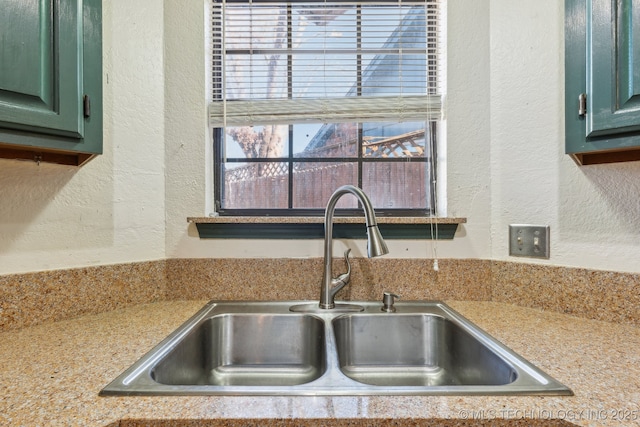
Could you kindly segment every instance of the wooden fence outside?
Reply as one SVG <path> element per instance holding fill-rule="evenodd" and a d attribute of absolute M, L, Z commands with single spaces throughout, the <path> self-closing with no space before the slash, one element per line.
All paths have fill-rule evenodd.
<path fill-rule="evenodd" d="M 362 187 L 376 208 L 425 208 L 427 204 L 427 182 L 426 163 L 418 162 L 401 162 L 385 163 L 377 162 L 366 164 L 363 173 Z M 293 171 L 293 192 L 294 208 L 324 208 L 333 191 L 341 185 L 357 183 L 357 165 L 353 163 L 339 164 L 316 164 L 318 167 Z M 281 174 L 260 176 L 256 172 L 248 179 L 225 183 L 225 208 L 234 209 L 250 209 L 254 208 L 275 209 L 284 209 L 288 207 L 288 170 L 286 163 L 279 163 Z M 338 208 L 356 208 L 357 203 L 355 198 L 345 197 L 339 201 Z M 260 164 L 253 164 L 244 167 L 257 169 Z"/>
<path fill-rule="evenodd" d="M 428 204 L 428 162 L 423 162 L 363 162 L 362 187 L 376 208 L 426 208 Z M 255 163 L 227 170 L 225 174 L 225 192 L 223 206 L 228 209 L 288 209 L 288 196 L 289 166 L 284 162 L 271 162 L 269 163 Z M 324 208 L 334 190 L 344 184 L 357 184 L 357 163 L 333 163 L 305 162 L 294 163 L 293 178 L 293 194 L 294 208 Z M 425 156 L 424 130 L 373 141 L 366 141 L 362 148 L 364 157 L 390 158 Z M 345 155 L 353 150 L 354 143 L 346 144 L 342 143 L 326 146 L 312 152 L 312 156 L 325 158 Z M 339 201 L 338 208 L 357 208 L 356 198 L 344 197 Z M 309 157 L 310 152 L 305 152 L 305 157 Z"/>

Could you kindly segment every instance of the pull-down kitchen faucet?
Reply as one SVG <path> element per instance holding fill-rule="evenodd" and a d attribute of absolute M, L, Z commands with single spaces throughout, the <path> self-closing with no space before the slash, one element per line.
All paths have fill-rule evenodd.
<path fill-rule="evenodd" d="M 369 258 L 380 256 L 388 253 L 388 249 L 381 235 L 377 225 L 373 207 L 369 199 L 361 189 L 352 185 L 344 185 L 336 190 L 329 199 L 325 212 L 324 225 L 324 257 L 323 276 L 321 286 L 321 294 L 319 303 L 308 303 L 291 306 L 289 311 L 298 312 L 321 312 L 325 310 L 331 310 L 353 312 L 365 310 L 362 306 L 350 304 L 335 304 L 334 299 L 337 292 L 347 285 L 350 279 L 351 267 L 348 257 L 350 250 L 345 251 L 344 255 L 348 270 L 346 273 L 341 274 L 336 278 L 332 278 L 333 219 L 335 208 L 339 198 L 348 193 L 353 194 L 360 202 L 364 211 L 367 230 L 367 253 Z"/>
<path fill-rule="evenodd" d="M 348 271 L 334 279 L 330 276 L 332 275 L 333 219 L 335 207 L 340 197 L 348 193 L 352 194 L 358 198 L 364 210 L 367 230 L 367 253 L 369 258 L 380 256 L 388 253 L 388 249 L 377 226 L 374 210 L 369 199 L 361 189 L 352 185 L 346 185 L 337 189 L 330 198 L 325 211 L 324 228 L 325 232 L 324 239 L 324 266 L 320 301 L 319 305 L 321 309 L 333 309 L 335 305 L 334 299 L 337 292 L 349 283 L 351 268 L 348 257 L 350 250 L 345 251 L 344 256 L 348 267 Z"/>

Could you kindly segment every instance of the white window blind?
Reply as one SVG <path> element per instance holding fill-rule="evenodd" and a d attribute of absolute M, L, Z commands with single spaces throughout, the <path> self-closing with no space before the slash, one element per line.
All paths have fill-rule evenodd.
<path fill-rule="evenodd" d="M 213 0 L 213 100 L 209 107 L 209 119 L 211 127 L 248 126 L 289 123 L 334 123 L 380 121 L 429 121 L 442 119 L 444 94 L 443 67 L 444 61 L 443 0 L 307 1 Z"/>

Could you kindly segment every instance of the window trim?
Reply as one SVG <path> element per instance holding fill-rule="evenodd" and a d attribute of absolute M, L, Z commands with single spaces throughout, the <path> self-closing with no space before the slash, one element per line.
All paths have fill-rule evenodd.
<path fill-rule="evenodd" d="M 324 238 L 324 218 L 318 216 L 310 217 L 294 217 L 290 216 L 282 217 L 258 217 L 244 216 L 232 217 L 215 216 L 211 217 L 187 217 L 188 222 L 195 225 L 201 239 L 299 239 L 303 240 Z M 459 225 L 467 222 L 467 218 L 431 217 L 377 217 L 377 223 L 385 239 L 414 240 L 449 240 L 454 238 Z M 366 239 L 366 228 L 363 216 L 335 216 L 333 229 L 335 238 Z"/>

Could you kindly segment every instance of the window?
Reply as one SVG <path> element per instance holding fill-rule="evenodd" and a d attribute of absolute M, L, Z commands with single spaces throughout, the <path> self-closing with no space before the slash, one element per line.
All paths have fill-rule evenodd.
<path fill-rule="evenodd" d="M 442 65 L 443 61 L 442 0 L 307 1 L 213 0 L 213 91 L 209 114 L 214 140 L 216 209 L 222 215 L 304 215 L 322 212 L 332 192 L 341 185 L 352 184 L 361 187 L 370 197 L 379 215 L 429 215 L 434 213 L 436 158 L 444 92 Z M 358 208 L 356 199 L 342 198 L 338 206 L 344 212 Z"/>

